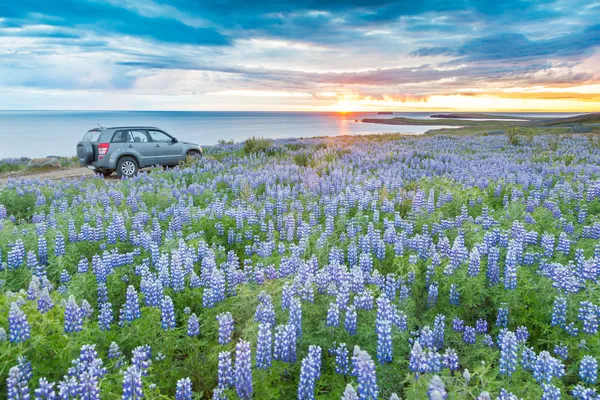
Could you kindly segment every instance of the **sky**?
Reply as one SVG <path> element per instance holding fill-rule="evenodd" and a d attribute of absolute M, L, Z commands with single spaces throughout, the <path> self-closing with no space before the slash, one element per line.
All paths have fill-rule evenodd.
<path fill-rule="evenodd" d="M 414 0 L 408 1 L 332 0 L 5 0 L 0 3 L 0 109 L 120 110 L 361 111 L 558 111 L 573 112 L 600 111 L 600 0 L 525 1 Z"/>

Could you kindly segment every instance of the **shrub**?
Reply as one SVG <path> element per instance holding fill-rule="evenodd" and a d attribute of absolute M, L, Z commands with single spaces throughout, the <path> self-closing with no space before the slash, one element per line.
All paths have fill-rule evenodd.
<path fill-rule="evenodd" d="M 247 154 L 251 154 L 261 152 L 265 153 L 270 150 L 273 144 L 273 141 L 269 139 L 253 137 L 248 139 L 244 143 L 244 152 Z"/>
<path fill-rule="evenodd" d="M 506 134 L 510 144 L 514 146 L 519 145 L 520 141 L 518 134 L 518 127 L 511 125 L 505 129 Z"/>
<path fill-rule="evenodd" d="M 309 163 L 310 159 L 308 155 L 304 152 L 299 152 L 301 153 L 298 153 L 293 156 L 293 160 L 295 164 L 301 167 L 307 167 Z"/>

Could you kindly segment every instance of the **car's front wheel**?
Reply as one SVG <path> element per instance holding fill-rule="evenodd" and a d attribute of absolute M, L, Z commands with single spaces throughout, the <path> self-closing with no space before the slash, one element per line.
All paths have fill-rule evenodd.
<path fill-rule="evenodd" d="M 186 158 L 198 157 L 202 157 L 202 153 L 197 150 L 189 150 L 186 154 Z"/>
<path fill-rule="evenodd" d="M 117 167 L 117 172 L 118 176 L 132 177 L 136 175 L 138 171 L 138 165 L 136 160 L 132 157 L 127 156 L 120 158 Z"/>

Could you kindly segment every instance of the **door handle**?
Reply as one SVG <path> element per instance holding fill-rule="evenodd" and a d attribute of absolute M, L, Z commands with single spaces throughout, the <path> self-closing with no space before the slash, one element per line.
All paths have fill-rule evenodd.
<path fill-rule="evenodd" d="M 160 147 L 159 143 L 158 145 L 157 143 L 156 147 Z"/>
<path fill-rule="evenodd" d="M 128 145 L 128 148 L 133 148 L 133 145 Z"/>

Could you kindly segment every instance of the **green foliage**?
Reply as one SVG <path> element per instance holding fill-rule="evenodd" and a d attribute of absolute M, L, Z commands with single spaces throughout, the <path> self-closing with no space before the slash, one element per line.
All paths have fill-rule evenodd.
<path fill-rule="evenodd" d="M 520 144 L 519 134 L 518 136 L 519 129 L 517 126 L 511 125 L 505 129 L 505 133 L 507 137 L 510 144 L 514 146 L 516 146 Z"/>
<path fill-rule="evenodd" d="M 561 136 L 558 134 L 554 134 L 548 141 L 548 146 L 550 150 L 555 151 L 557 150 L 560 144 L 561 140 Z"/>
<path fill-rule="evenodd" d="M 231 145 L 235 144 L 235 141 L 232 139 L 228 140 L 224 139 L 220 139 L 217 141 L 218 145 Z"/>
<path fill-rule="evenodd" d="M 268 152 L 273 147 L 273 141 L 269 139 L 253 137 L 246 140 L 243 147 L 246 154 L 252 154 L 261 152 L 264 153 Z"/>
<path fill-rule="evenodd" d="M 299 152 L 293 156 L 293 160 L 295 164 L 301 167 L 306 167 L 309 165 L 310 159 L 307 153 L 305 152 Z"/>

